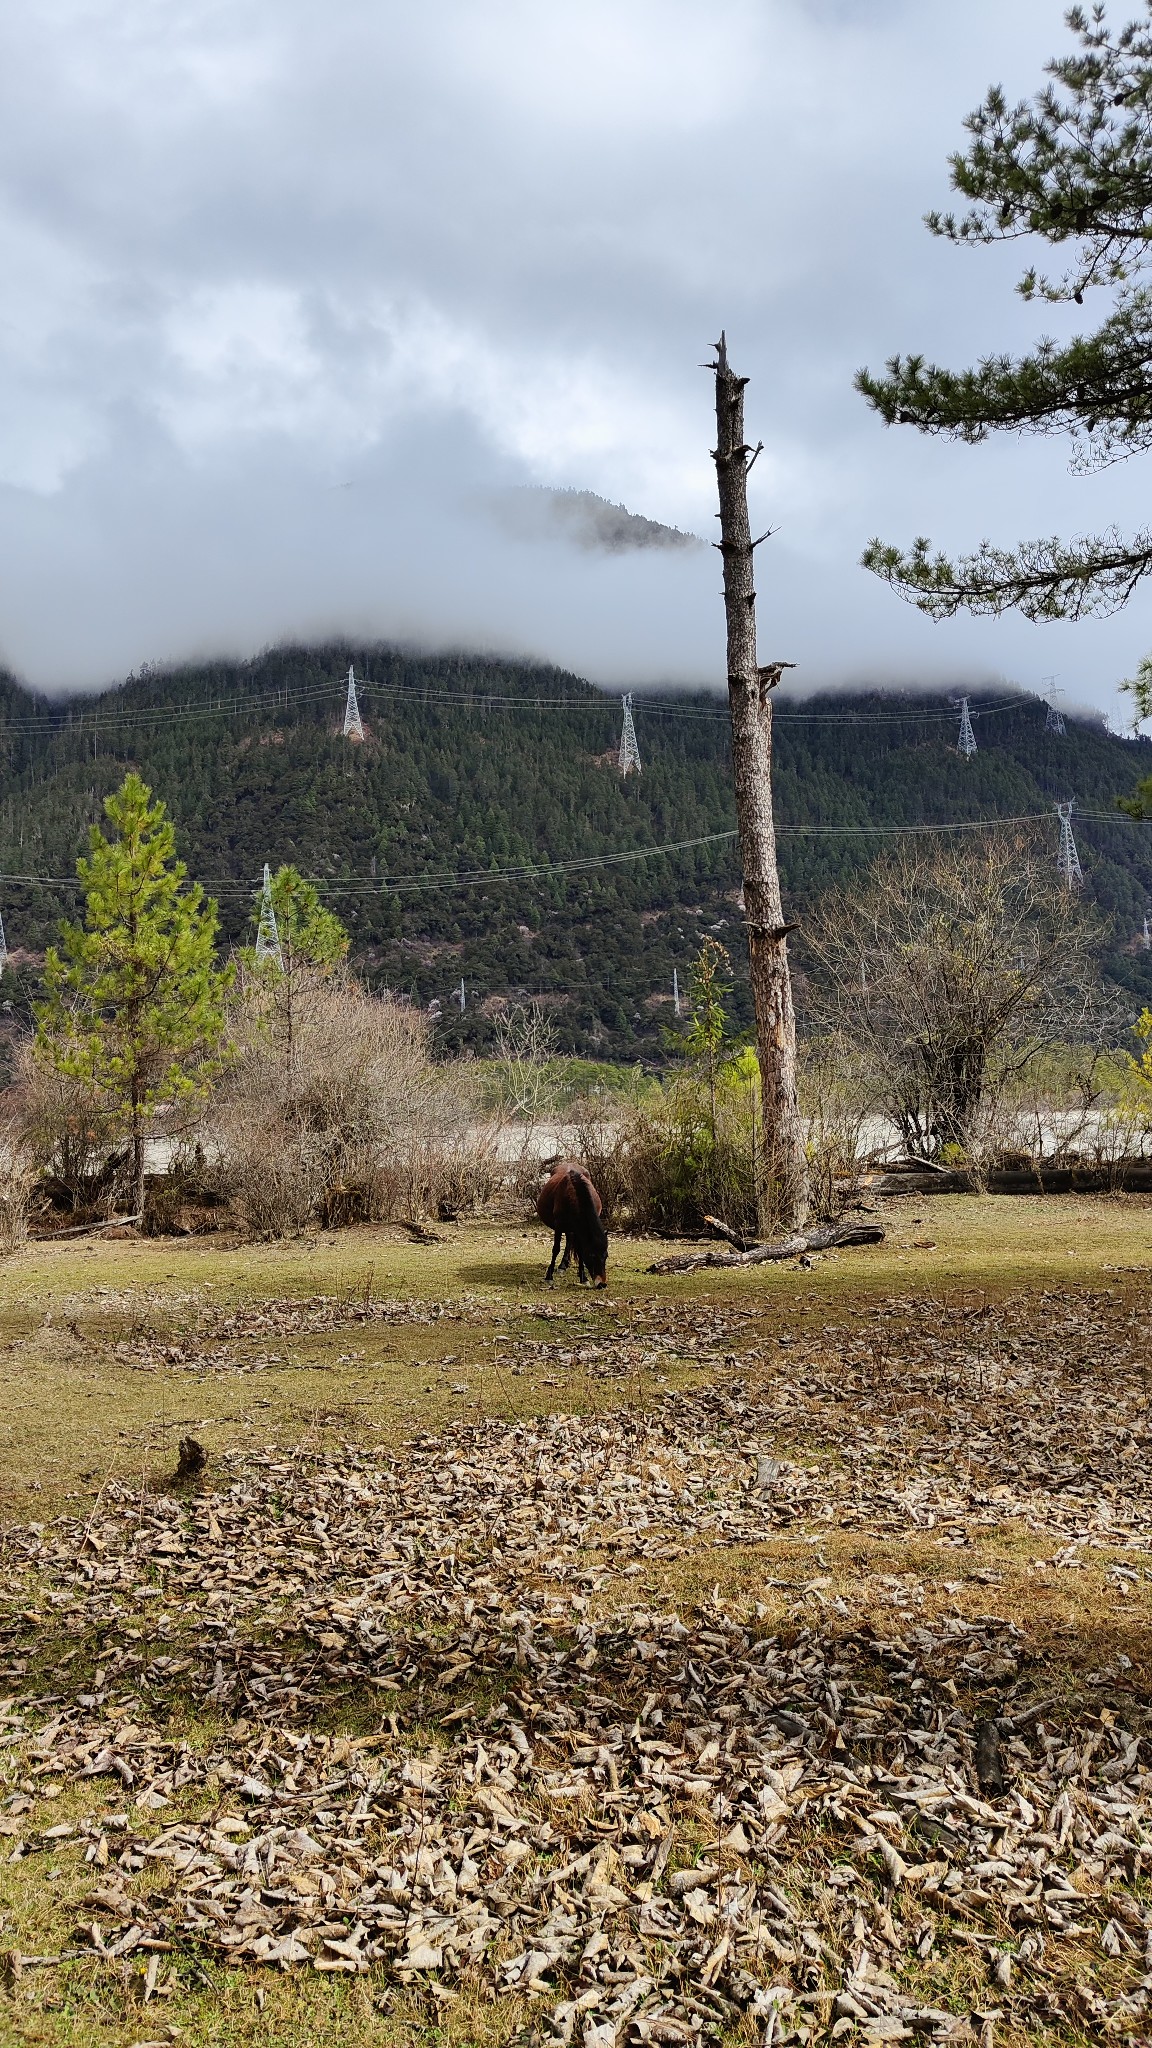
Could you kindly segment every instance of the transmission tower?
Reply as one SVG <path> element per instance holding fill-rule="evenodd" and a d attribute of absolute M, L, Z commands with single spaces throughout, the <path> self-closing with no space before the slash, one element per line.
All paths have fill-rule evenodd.
<path fill-rule="evenodd" d="M 623 723 L 619 751 L 619 768 L 621 775 L 625 777 L 631 772 L 642 773 L 642 767 L 634 724 L 632 708 L 632 694 L 627 694 L 622 697 L 623 711 Z"/>
<path fill-rule="evenodd" d="M 1056 807 L 1060 825 L 1060 837 L 1057 861 L 1058 870 L 1068 890 L 1083 884 L 1084 876 L 1075 842 L 1071 823 L 1073 803 L 1069 801 Z"/>
<path fill-rule="evenodd" d="M 1066 736 L 1066 722 L 1059 703 L 1064 691 L 1053 682 L 1046 705 L 1045 731 L 1060 737 Z"/>
<path fill-rule="evenodd" d="M 350 663 L 347 679 L 347 695 L 343 726 L 343 737 L 360 742 L 364 741 L 365 735 L 358 703 L 354 670 L 354 666 Z"/>
<path fill-rule="evenodd" d="M 272 896 L 270 866 L 265 864 L 263 874 L 263 883 L 255 949 L 255 961 L 257 966 L 272 964 L 279 970 L 283 972 L 283 958 Z"/>
<path fill-rule="evenodd" d="M 958 741 L 958 751 L 966 758 L 971 758 L 978 749 L 971 721 L 968 697 L 963 697 L 959 700 L 960 716 L 960 727 Z"/>
<path fill-rule="evenodd" d="M 2 915 L 0 913 L 0 973 L 2 973 L 7 964 L 8 958 L 8 951 Z M 1144 927 L 1147 931 L 1147 919 Z"/>
<path fill-rule="evenodd" d="M 1144 951 L 1152 951 L 1152 930 L 1148 914 L 1146 911 L 1143 921 L 1142 943 Z M 0 921 L 0 942 L 2 942 L 2 921 Z"/>

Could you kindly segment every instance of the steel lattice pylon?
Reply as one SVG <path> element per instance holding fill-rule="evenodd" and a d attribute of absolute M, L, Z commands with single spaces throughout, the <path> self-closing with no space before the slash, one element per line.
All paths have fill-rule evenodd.
<path fill-rule="evenodd" d="M 271 964 L 283 972 L 283 958 L 272 896 L 270 866 L 265 864 L 263 874 L 263 884 L 259 914 L 255 950 L 255 961 L 258 966 Z"/>
<path fill-rule="evenodd" d="M 628 694 L 622 698 L 623 712 L 623 723 L 619 751 L 619 768 L 621 775 L 626 776 L 631 772 L 643 772 L 634 724 L 632 708 L 632 695 Z"/>
<path fill-rule="evenodd" d="M 2 915 L 0 913 L 0 973 L 2 973 L 8 961 L 8 951 Z"/>
<path fill-rule="evenodd" d="M 350 663 L 347 680 L 347 694 L 343 728 L 343 737 L 364 742 L 365 735 L 358 703 L 354 670 L 354 666 Z"/>
<path fill-rule="evenodd" d="M 972 725 L 968 697 L 963 697 L 959 700 L 960 716 L 960 727 L 958 739 L 958 751 L 968 759 L 978 751 L 977 744 Z"/>
<path fill-rule="evenodd" d="M 1073 803 L 1069 801 L 1056 807 L 1060 825 L 1060 837 L 1057 861 L 1058 869 L 1067 888 L 1071 889 L 1083 883 L 1084 878 L 1071 824 Z"/>
<path fill-rule="evenodd" d="M 1066 722 L 1057 702 L 1048 700 L 1046 707 L 1045 731 L 1061 737 L 1066 736 Z M 1051 694 L 1053 701 L 1060 693 L 1054 690 Z"/>

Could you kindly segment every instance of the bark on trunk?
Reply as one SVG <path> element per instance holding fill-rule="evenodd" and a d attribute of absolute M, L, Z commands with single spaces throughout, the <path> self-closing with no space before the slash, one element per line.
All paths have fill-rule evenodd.
<path fill-rule="evenodd" d="M 133 1206 L 141 1217 L 144 1209 L 145 1172 L 144 1157 L 144 1139 L 141 1109 L 136 1090 L 136 1084 L 133 1080 L 131 1099 L 131 1148 L 133 1191 Z"/>
<path fill-rule="evenodd" d="M 753 542 L 749 526 L 747 476 L 753 454 L 744 439 L 744 379 L 731 372 L 722 334 L 715 364 L 717 432 L 716 463 L 719 493 L 735 798 L 743 868 L 745 909 L 761 1083 L 762 1118 L 757 1163 L 757 1206 L 760 1232 L 794 1229 L 808 1213 L 806 1154 L 797 1096 L 795 1021 L 786 940 L 791 927 L 784 922 L 777 865 L 771 788 L 772 716 L 770 692 L 778 680 L 783 663 L 760 669 L 757 657 Z"/>

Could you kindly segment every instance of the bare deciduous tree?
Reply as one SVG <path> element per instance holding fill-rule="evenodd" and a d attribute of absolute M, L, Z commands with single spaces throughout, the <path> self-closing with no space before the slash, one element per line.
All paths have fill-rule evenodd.
<path fill-rule="evenodd" d="M 525 1146 L 534 1127 L 554 1115 L 557 1107 L 556 1056 L 557 1043 L 554 1019 L 541 1002 L 508 1003 L 495 1020 L 496 1050 L 503 1110 L 525 1128 Z"/>
<path fill-rule="evenodd" d="M 807 934 L 816 970 L 813 1000 L 817 1023 L 852 1034 L 875 1077 L 878 1107 L 892 1120 L 911 1154 L 933 1158 L 949 1145 L 970 1151 L 989 1102 L 1048 1045 L 1089 1031 L 1100 980 L 1094 957 L 1100 926 L 1078 895 L 1064 888 L 1052 868 L 1020 843 L 995 836 L 978 846 L 943 846 L 929 853 L 904 850 L 878 866 L 854 894 L 826 899 Z"/>

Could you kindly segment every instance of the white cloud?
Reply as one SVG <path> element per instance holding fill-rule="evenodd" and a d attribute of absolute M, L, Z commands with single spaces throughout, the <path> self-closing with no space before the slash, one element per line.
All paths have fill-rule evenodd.
<path fill-rule="evenodd" d="M 808 678 L 1013 671 L 1030 682 L 1057 668 L 1104 699 L 1152 637 L 1146 598 L 1113 625 L 1043 630 L 1012 621 L 930 628 L 855 567 L 866 538 L 927 531 L 949 545 L 1142 520 L 1140 468 L 1085 482 L 1068 478 L 1059 448 L 1031 443 L 964 450 L 883 431 L 850 389 L 857 364 L 918 345 L 956 362 L 1070 319 L 1035 315 L 1011 291 L 1019 252 L 954 252 L 928 238 L 919 216 L 947 195 L 946 155 L 990 79 L 1029 92 L 1065 35 L 1048 0 L 968 0 L 716 0 L 591 0 L 542 8 L 531 0 L 446 0 L 419 10 L 397 0 L 179 0 L 43 0 L 0 23 L 0 652 L 37 682 L 98 681 L 140 661 L 337 627 L 524 648 L 611 677 L 718 678 L 721 668 L 715 560 L 591 563 L 553 548 L 531 557 L 479 513 L 487 489 L 534 482 L 590 489 L 657 519 L 712 535 L 711 390 L 699 367 L 722 320 L 749 385 L 748 422 L 768 445 L 754 477 L 759 523 L 780 528 L 761 566 L 766 639 L 798 651 Z"/>

